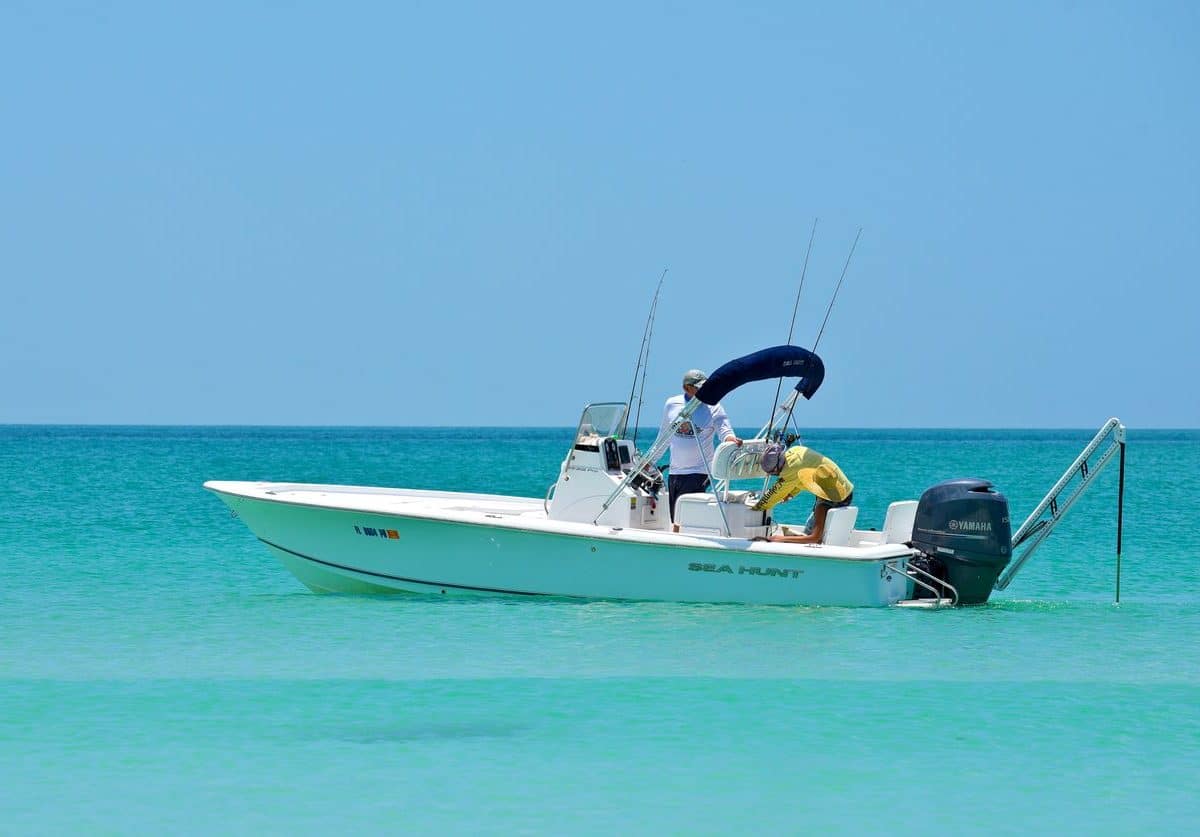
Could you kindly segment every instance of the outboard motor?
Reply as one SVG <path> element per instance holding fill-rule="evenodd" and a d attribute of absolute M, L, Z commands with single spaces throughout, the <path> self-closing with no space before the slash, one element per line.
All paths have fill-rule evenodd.
<path fill-rule="evenodd" d="M 986 602 L 1000 573 L 1011 559 L 1011 528 L 1007 499 L 994 489 L 991 482 L 981 479 L 968 478 L 947 481 L 929 488 L 922 495 L 916 512 L 911 545 L 926 554 L 923 568 L 944 579 L 958 591 L 958 604 L 981 604 Z"/>

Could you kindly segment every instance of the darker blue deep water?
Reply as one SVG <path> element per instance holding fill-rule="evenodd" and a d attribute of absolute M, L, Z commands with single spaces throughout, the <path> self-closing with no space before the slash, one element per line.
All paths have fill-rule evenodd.
<path fill-rule="evenodd" d="M 1200 432 L 1130 431 L 1122 604 L 1113 606 L 1116 467 L 1107 472 L 1009 588 L 982 608 L 935 612 L 311 595 L 200 484 L 206 479 L 257 479 L 386 485 L 543 496 L 570 439 L 570 429 L 140 428 L 0 427 L 0 472 L 7 492 L 0 519 L 0 819 L 8 832 L 323 831 L 338 829 L 511 832 L 806 831 L 1080 831 L 1128 833 L 1189 825 L 1200 812 L 1200 562 L 1196 558 Z M 838 461 L 855 482 L 861 525 L 880 525 L 886 505 L 951 476 L 983 476 L 1006 492 L 1018 523 L 1092 435 L 1083 431 L 907 431 L 813 430 L 805 440 Z M 801 497 L 779 518 L 803 520 L 808 505 Z"/>

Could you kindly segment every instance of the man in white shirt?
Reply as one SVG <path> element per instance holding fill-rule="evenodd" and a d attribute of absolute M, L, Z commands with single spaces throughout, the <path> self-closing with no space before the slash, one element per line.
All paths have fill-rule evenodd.
<path fill-rule="evenodd" d="M 714 436 L 741 445 L 741 441 L 735 434 L 723 407 L 719 403 L 711 407 L 702 403 L 692 415 L 691 421 L 683 423 L 673 435 L 671 441 L 668 486 L 671 519 L 674 523 L 677 498 L 683 494 L 705 492 L 709 485 L 709 473 L 714 457 Z M 683 393 L 668 398 L 665 404 L 660 432 L 668 427 L 707 380 L 707 376 L 699 369 L 691 369 L 683 377 Z M 675 523 L 673 530 L 678 531 L 679 527 Z"/>

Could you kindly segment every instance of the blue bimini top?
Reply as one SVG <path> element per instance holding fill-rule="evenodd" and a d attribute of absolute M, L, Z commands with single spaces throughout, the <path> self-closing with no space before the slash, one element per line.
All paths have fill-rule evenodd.
<path fill-rule="evenodd" d="M 781 345 L 758 351 L 725 363 L 712 374 L 697 392 L 696 398 L 706 405 L 715 405 L 730 392 L 748 382 L 784 377 L 799 377 L 795 390 L 809 400 L 824 380 L 824 365 L 820 357 L 811 351 L 792 345 Z"/>

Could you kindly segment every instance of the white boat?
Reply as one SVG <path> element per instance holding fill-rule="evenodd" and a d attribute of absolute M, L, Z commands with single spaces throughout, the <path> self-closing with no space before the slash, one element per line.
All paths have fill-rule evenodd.
<path fill-rule="evenodd" d="M 817 355 L 796 346 L 779 346 L 740 358 L 719 368 L 644 454 L 620 434 L 627 416 L 626 403 L 595 403 L 585 408 L 556 480 L 545 499 L 397 488 L 260 482 L 205 482 L 298 579 L 315 592 L 539 596 L 575 598 L 790 605 L 884 606 L 900 603 L 944 604 L 984 602 L 1011 556 L 1007 504 L 984 480 L 962 480 L 933 488 L 922 499 L 893 502 L 878 529 L 858 529 L 856 506 L 830 510 L 822 544 L 771 543 L 760 539 L 781 529 L 761 511 L 753 511 L 754 492 L 732 489 L 735 480 L 768 480 L 757 462 L 773 431 L 768 427 L 740 446 L 722 443 L 711 463 L 714 493 L 685 495 L 677 503 L 678 534 L 669 525 L 661 476 L 654 466 L 675 430 L 702 404 L 714 404 L 742 383 L 784 376 L 800 378 L 781 410 L 791 411 L 799 396 L 811 397 L 823 381 L 824 367 Z"/>

